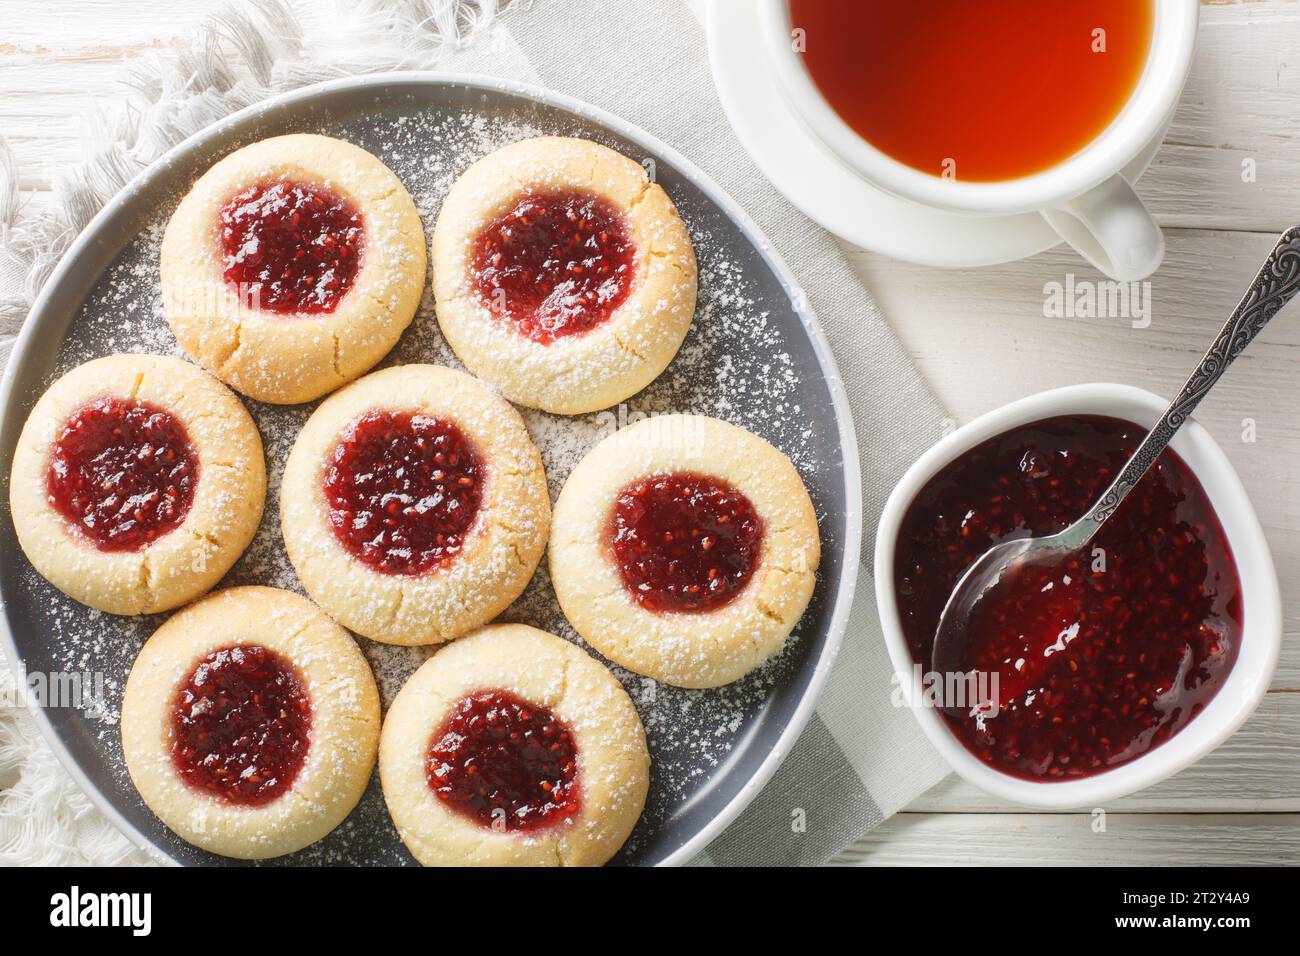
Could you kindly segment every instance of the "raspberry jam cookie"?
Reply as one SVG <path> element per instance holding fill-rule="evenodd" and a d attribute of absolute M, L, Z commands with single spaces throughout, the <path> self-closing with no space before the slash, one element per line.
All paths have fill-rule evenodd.
<path fill-rule="evenodd" d="M 324 136 L 297 134 L 262 140 L 228 155 L 198 179 L 168 223 L 161 250 L 161 275 L 164 309 L 171 328 L 188 355 L 240 392 L 266 403 L 298 403 L 313 400 L 366 372 L 391 349 L 414 316 L 424 287 L 427 261 L 422 226 L 413 201 L 398 178 L 374 156 L 357 146 Z"/>
<path fill-rule="evenodd" d="M 214 586 L 249 545 L 261 520 L 267 479 L 261 441 L 256 426 L 236 396 L 209 375 L 183 360 L 153 355 L 117 355 L 91 361 L 68 372 L 47 390 L 30 413 L 16 448 L 10 486 L 10 505 L 19 542 L 35 569 L 59 589 L 84 604 L 116 615 L 152 614 L 180 606 Z"/>
<path fill-rule="evenodd" d="M 218 592 L 172 616 L 144 645 L 128 678 L 121 715 L 123 748 L 128 772 L 148 807 L 172 830 L 194 846 L 228 857 L 258 859 L 292 853 L 324 837 L 350 813 L 367 786 L 375 762 L 380 724 L 379 696 L 371 669 L 352 638 L 308 600 L 290 592 L 264 587 L 239 587 Z"/>
<path fill-rule="evenodd" d="M 806 608 L 813 591 L 820 552 L 817 522 L 809 495 L 792 463 L 770 444 L 739 427 L 704 416 L 674 415 L 645 419 L 604 439 L 573 470 L 556 504 L 549 556 L 551 580 L 563 611 L 579 634 L 609 659 L 629 669 L 667 683 L 692 688 L 717 687 L 740 678 L 779 650 Z"/>
<path fill-rule="evenodd" d="M 413 645 L 443 642 L 490 621 L 524 591 L 539 562 L 549 532 L 550 504 L 541 459 L 517 412 L 489 388 L 465 373 L 431 365 L 406 365 L 375 372 L 329 398 L 309 419 L 288 458 L 282 488 L 282 530 L 288 555 L 308 593 L 335 619 L 358 634 L 387 643 Z"/>
<path fill-rule="evenodd" d="M 650 761 L 643 727 L 632 701 L 616 679 L 603 665 L 566 640 L 526 625 L 489 626 L 436 653 L 405 683 L 385 718 L 380 747 L 380 771 L 385 799 L 401 839 L 423 865 L 601 865 L 616 853 L 636 825 L 646 799 Z"/>
<path fill-rule="evenodd" d="M 438 324 L 459 358 L 475 374 L 496 385 L 510 401 L 560 414 L 576 414 L 608 407 L 636 393 L 656 378 L 674 357 L 689 327 L 696 302 L 696 260 L 689 236 L 671 200 L 638 163 L 607 148 L 585 140 L 545 137 L 514 143 L 478 161 L 459 178 L 442 205 L 431 245 Z"/>

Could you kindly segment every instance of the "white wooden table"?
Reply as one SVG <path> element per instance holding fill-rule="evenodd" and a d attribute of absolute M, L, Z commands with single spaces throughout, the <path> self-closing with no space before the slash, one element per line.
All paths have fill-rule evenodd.
<path fill-rule="evenodd" d="M 1153 322 L 1138 330 L 1126 319 L 1045 319 L 1044 286 L 1073 272 L 1080 279 L 1096 277 L 1073 255 L 1058 250 L 1007 266 L 973 271 L 943 271 L 898 263 L 858 250 L 848 250 L 857 270 L 886 311 L 909 351 L 958 423 L 1046 386 L 1092 381 L 1119 381 L 1170 395 L 1193 364 L 1280 231 L 1300 221 L 1300 4 L 1292 0 L 1204 0 L 1200 45 L 1191 79 L 1173 128 L 1140 190 L 1168 232 L 1168 260 L 1153 280 Z M 1197 413 L 1234 462 L 1255 503 L 1275 554 L 1284 597 L 1285 639 L 1278 675 L 1258 713 L 1228 744 L 1170 781 L 1106 808 L 1103 831 L 1091 813 L 1024 813 L 950 778 L 841 855 L 845 863 L 1300 863 L 1300 604 L 1290 598 L 1300 591 L 1300 313 L 1271 325 Z M 22 163 L 25 199 L 40 205 L 60 167 L 83 158 L 87 114 L 118 95 L 117 80 L 125 62 L 177 42 L 222 0 L 159 4 L 154 0 L 0 0 L 0 127 Z M 1254 419 L 1257 441 L 1243 442 L 1243 419 Z M 1243 181 L 1243 164 L 1250 160 L 1255 181 Z"/>

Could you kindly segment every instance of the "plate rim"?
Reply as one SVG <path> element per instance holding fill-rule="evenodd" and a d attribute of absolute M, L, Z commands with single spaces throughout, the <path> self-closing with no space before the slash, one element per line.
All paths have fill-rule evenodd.
<path fill-rule="evenodd" d="M 468 71 L 392 71 L 333 79 L 285 91 L 233 112 L 187 137 L 142 169 L 95 214 L 65 251 L 38 293 L 13 345 L 0 384 L 0 414 L 8 415 L 15 402 L 16 369 L 38 348 L 37 330 L 47 324 L 48 302 L 87 247 L 98 240 L 104 222 L 139 191 L 146 188 L 174 162 L 206 146 L 211 139 L 267 111 L 292 107 L 339 92 L 395 85 L 444 87 L 459 86 L 512 94 L 583 117 L 664 158 L 731 219 L 783 287 L 807 335 L 828 388 L 835 413 L 846 499 L 846 528 L 839 585 L 823 647 L 797 707 L 766 756 L 735 796 L 704 826 L 660 862 L 665 866 L 679 866 L 696 856 L 740 814 L 774 776 L 810 718 L 844 639 L 860 570 L 863 516 L 860 462 L 854 422 L 845 386 L 824 331 L 794 275 L 758 225 L 721 187 L 681 153 L 638 126 L 584 100 L 530 83 Z M 82 769 L 42 710 L 28 701 L 27 711 L 60 763 L 95 806 L 124 835 L 157 862 L 181 865 L 128 821 Z M 17 676 L 24 667 L 10 625 L 8 608 L 0 601 L 0 643 Z"/>

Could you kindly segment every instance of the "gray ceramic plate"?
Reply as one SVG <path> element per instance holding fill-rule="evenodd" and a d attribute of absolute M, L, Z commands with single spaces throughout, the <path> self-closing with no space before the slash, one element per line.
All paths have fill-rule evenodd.
<path fill-rule="evenodd" d="M 813 602 L 783 654 L 737 684 L 714 691 L 683 691 L 618 671 L 646 723 L 654 762 L 650 797 L 642 822 L 616 861 L 634 864 L 676 863 L 689 859 L 741 811 L 776 770 L 806 721 L 843 635 L 859 562 L 861 511 L 856 446 L 842 383 L 815 318 L 792 303 L 793 278 L 743 212 L 683 157 L 643 132 L 590 106 L 545 91 L 485 78 L 407 73 L 343 80 L 308 88 L 247 109 L 191 138 L 146 171 L 104 209 L 71 247 L 44 290 L 19 338 L 0 389 L 0 481 L 7 485 L 14 446 L 29 409 L 55 376 L 94 356 L 129 351 L 179 353 L 160 312 L 156 253 L 163 224 L 190 183 L 218 158 L 247 142 L 287 132 L 321 132 L 353 141 L 377 154 L 405 181 L 430 231 L 442 196 L 465 165 L 504 142 L 541 132 L 588 137 L 644 162 L 672 197 L 690 229 L 700 260 L 700 300 L 694 326 L 679 356 L 657 382 L 617 410 L 573 419 L 528 412 L 528 427 L 542 449 L 554 496 L 581 454 L 608 431 L 643 413 L 686 411 L 717 415 L 757 431 L 792 457 L 808 485 L 820 519 L 824 555 Z M 69 601 L 39 577 L 21 555 L 9 519 L 0 523 L 4 645 L 29 674 L 64 672 L 104 674 L 101 707 L 38 709 L 39 726 L 79 784 L 123 831 L 160 858 L 186 864 L 229 862 L 197 850 L 173 835 L 144 807 L 123 768 L 116 718 L 124 682 L 138 648 L 163 618 L 115 619 Z M 223 585 L 258 583 L 299 588 L 280 543 L 277 492 L 283 460 L 312 405 L 287 408 L 249 403 L 266 445 L 272 487 L 261 531 Z M 330 837 L 282 862 L 299 863 L 397 864 L 411 862 L 388 818 L 376 780 L 358 807 Z M 426 304 L 385 364 L 431 361 L 456 365 Z M 543 571 L 507 615 L 576 639 L 558 611 Z M 388 702 L 425 653 L 362 642 Z"/>

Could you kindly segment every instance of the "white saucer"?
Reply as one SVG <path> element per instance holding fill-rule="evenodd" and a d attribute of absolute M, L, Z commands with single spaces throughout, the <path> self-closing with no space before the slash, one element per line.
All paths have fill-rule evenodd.
<path fill-rule="evenodd" d="M 721 103 L 740 141 L 767 178 L 793 204 L 830 232 L 857 246 L 901 260 L 941 267 L 977 267 L 1007 262 L 1031 256 L 1061 243 L 1061 238 L 1038 213 L 999 217 L 976 217 L 953 214 L 903 199 L 878 189 L 844 164 L 817 139 L 792 109 L 768 64 L 768 53 L 760 29 L 758 5 L 750 0 L 709 0 L 706 21 L 710 62 Z M 1148 167 L 1164 136 L 1165 127 L 1124 171 L 1132 182 Z"/>

